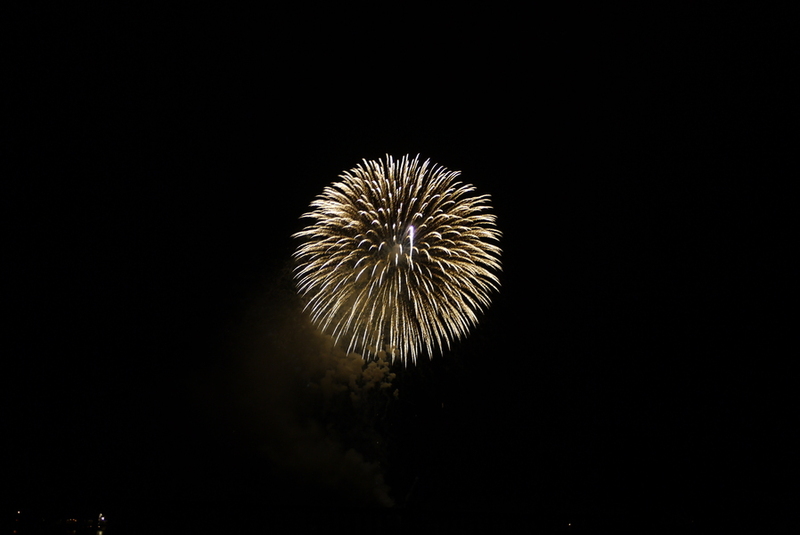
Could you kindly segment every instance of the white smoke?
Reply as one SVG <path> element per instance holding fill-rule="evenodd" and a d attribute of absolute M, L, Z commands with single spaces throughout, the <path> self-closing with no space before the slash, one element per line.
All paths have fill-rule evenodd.
<path fill-rule="evenodd" d="M 390 372 L 386 352 L 379 352 L 377 360 L 366 362 L 360 355 L 346 353 L 335 345 L 331 339 L 317 333 L 300 312 L 294 294 L 272 291 L 269 303 L 255 308 L 236 336 L 241 366 L 233 382 L 242 422 L 261 453 L 281 476 L 300 488 L 307 488 L 315 495 L 329 495 L 338 503 L 355 506 L 390 506 L 394 503 L 383 477 L 383 442 L 376 424 L 382 417 L 382 411 L 398 393 L 391 387 L 395 374 Z"/>

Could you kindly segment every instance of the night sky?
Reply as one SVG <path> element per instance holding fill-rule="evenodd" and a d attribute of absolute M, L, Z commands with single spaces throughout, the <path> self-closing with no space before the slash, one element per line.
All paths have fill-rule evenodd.
<path fill-rule="evenodd" d="M 777 306 L 786 294 L 780 258 L 795 243 L 784 240 L 786 151 L 797 128 L 797 103 L 787 81 L 797 68 L 797 41 L 779 15 L 737 12 L 560 14 L 484 13 L 412 13 L 399 10 L 389 19 L 348 12 L 281 15 L 274 13 L 48 13 L 19 44 L 25 66 L 8 74 L 23 84 L 15 100 L 24 119 L 12 133 L 11 192 L 4 196 L 7 334 L 4 338 L 2 503 L 7 508 L 107 509 L 121 527 L 155 517 L 199 524 L 200 511 L 223 523 L 233 512 L 257 524 L 282 520 L 346 526 L 357 518 L 363 531 L 426 525 L 471 526 L 477 519 L 565 528 L 568 523 L 612 526 L 641 521 L 666 529 L 687 530 L 748 520 L 789 525 L 784 513 L 797 498 L 795 383 L 782 342 L 790 325 Z M 360 411 L 344 405 L 313 405 L 314 339 L 293 289 L 291 257 L 308 203 L 343 171 L 385 155 L 418 155 L 454 170 L 491 198 L 503 238 L 501 290 L 475 330 L 446 353 L 407 368 L 393 366 L 399 397 L 378 400 Z"/>

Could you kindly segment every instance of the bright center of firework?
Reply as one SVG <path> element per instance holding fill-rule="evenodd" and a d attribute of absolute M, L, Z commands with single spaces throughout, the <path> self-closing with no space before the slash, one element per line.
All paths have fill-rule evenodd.
<path fill-rule="evenodd" d="M 395 237 L 392 241 L 389 254 L 389 262 L 393 262 L 396 267 L 407 264 L 412 261 L 414 244 L 413 243 L 413 226 L 410 226 L 407 235 L 407 240 L 405 240 L 401 237 Z"/>
<path fill-rule="evenodd" d="M 404 253 L 402 244 L 397 243 L 392 249 L 392 252 L 390 256 L 396 266 L 399 266 L 401 262 L 405 263 L 406 256 Z"/>
<path fill-rule="evenodd" d="M 495 216 L 490 214 L 489 195 L 473 196 L 474 187 L 455 181 L 459 173 L 405 156 L 399 162 L 388 156 L 386 160 L 368 161 L 339 176 L 342 180 L 326 188 L 311 205 L 312 211 L 303 215 L 315 221 L 294 237 L 305 239 L 295 254 L 298 264 L 295 275 L 301 295 L 305 297 L 313 322 L 323 331 L 346 343 L 349 350 L 357 349 L 368 355 L 389 345 L 405 361 L 416 358 L 423 350 L 430 355 L 466 333 L 477 321 L 477 313 L 489 305 L 489 294 L 499 287 L 500 249 L 496 244 L 501 234 L 495 227 Z"/>

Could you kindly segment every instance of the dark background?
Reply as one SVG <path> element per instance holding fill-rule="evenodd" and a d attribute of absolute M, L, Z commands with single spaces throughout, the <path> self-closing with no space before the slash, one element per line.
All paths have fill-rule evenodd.
<path fill-rule="evenodd" d="M 218 12 L 109 13 L 41 12 L 24 22 L 8 76 L 20 89 L 11 102 L 22 120 L 11 122 L 10 194 L 5 196 L 8 333 L 4 342 L 3 441 L 7 445 L 0 490 L 10 508 L 106 508 L 122 527 L 146 516 L 183 522 L 201 512 L 225 520 L 234 512 L 255 522 L 320 514 L 344 524 L 363 508 L 377 518 L 363 527 L 412 525 L 425 511 L 449 522 L 518 518 L 548 526 L 634 522 L 689 529 L 746 519 L 789 526 L 785 512 L 796 497 L 794 382 L 781 341 L 790 326 L 779 305 L 786 297 L 781 257 L 793 243 L 784 239 L 789 149 L 797 129 L 796 97 L 788 82 L 797 71 L 797 42 L 782 14 L 704 9 L 691 13 L 416 12 L 399 7 L 393 12 Z M 343 170 L 384 155 L 413 154 L 462 172 L 463 179 L 491 195 L 503 238 L 502 288 L 476 330 L 449 353 L 398 371 L 401 400 L 387 408 L 377 428 L 383 439 L 381 469 L 396 507 L 384 511 L 349 487 L 288 474 L 263 449 L 277 431 L 260 420 L 271 389 L 293 372 L 277 359 L 301 338 L 288 271 L 301 216 L 312 199 Z"/>

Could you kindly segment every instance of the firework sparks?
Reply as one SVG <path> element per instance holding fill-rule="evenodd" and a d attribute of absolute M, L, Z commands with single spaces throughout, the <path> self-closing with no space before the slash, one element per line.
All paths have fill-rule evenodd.
<path fill-rule="evenodd" d="M 477 313 L 489 306 L 491 293 L 500 287 L 496 272 L 501 270 L 499 240 L 501 233 L 496 229 L 488 195 L 473 195 L 474 187 L 455 180 L 461 173 L 405 156 L 398 161 L 387 155 L 386 160 L 366 161 L 340 176 L 341 180 L 326 188 L 311 204 L 311 211 L 301 216 L 315 221 L 293 237 L 303 239 L 295 254 L 298 263 L 295 274 L 299 292 L 307 301 L 307 307 L 316 326 L 347 345 L 349 351 L 358 349 L 368 355 L 389 346 L 406 363 L 425 351 L 429 356 L 450 346 L 451 341 L 462 337 L 478 320 Z"/>

